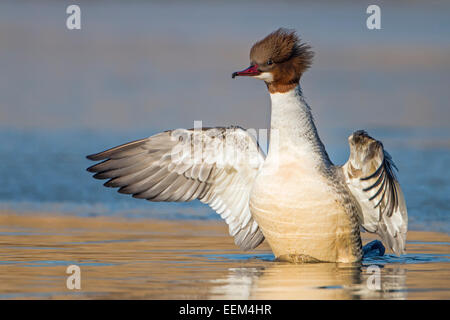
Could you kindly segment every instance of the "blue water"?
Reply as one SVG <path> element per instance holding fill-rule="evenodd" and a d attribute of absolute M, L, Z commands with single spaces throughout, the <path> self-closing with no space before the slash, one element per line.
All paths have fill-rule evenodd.
<path fill-rule="evenodd" d="M 102 181 L 93 179 L 85 169 L 93 163 L 86 159 L 86 155 L 129 141 L 151 135 L 152 131 L 120 132 L 102 132 L 75 130 L 38 131 L 34 130 L 24 131 L 2 130 L 0 134 L 0 156 L 1 160 L 0 175 L 2 182 L 0 186 L 0 208 L 21 212 L 28 211 L 51 212 L 84 216 L 121 216 L 133 218 L 188 219 L 219 219 L 216 213 L 198 201 L 186 203 L 153 203 L 117 193 L 114 189 L 102 187 Z M 406 199 L 409 213 L 410 229 L 450 232 L 450 174 L 447 167 L 450 162 L 450 149 L 443 147 L 434 147 L 432 142 L 438 139 L 450 139 L 450 133 L 446 130 L 424 130 L 420 131 L 371 129 L 372 134 L 383 141 L 393 157 L 400 170 L 399 177 Z M 347 129 L 324 130 L 322 136 L 332 159 L 337 163 L 344 163 L 348 155 L 348 148 L 346 144 Z M 423 139 L 418 140 L 417 135 Z"/>

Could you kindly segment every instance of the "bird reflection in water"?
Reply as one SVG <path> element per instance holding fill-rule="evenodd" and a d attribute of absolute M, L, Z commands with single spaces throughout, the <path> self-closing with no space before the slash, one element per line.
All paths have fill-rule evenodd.
<path fill-rule="evenodd" d="M 360 263 L 349 264 L 335 263 L 294 264 L 278 262 L 274 262 L 267 266 L 232 268 L 228 268 L 228 275 L 224 278 L 211 281 L 216 285 L 211 288 L 210 298 L 227 299 L 273 299 L 277 300 L 302 299 L 405 299 L 407 294 L 406 285 L 406 270 L 400 266 L 389 266 L 377 265 L 380 269 L 380 286 L 378 290 L 372 289 L 368 283 L 372 281 L 372 273 L 367 271 L 368 266 Z"/>

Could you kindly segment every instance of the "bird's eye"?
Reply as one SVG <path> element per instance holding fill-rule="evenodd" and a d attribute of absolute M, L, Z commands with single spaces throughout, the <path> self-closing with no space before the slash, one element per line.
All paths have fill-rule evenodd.
<path fill-rule="evenodd" d="M 273 63 L 273 62 L 270 58 L 267 62 L 267 65 L 272 65 Z"/>

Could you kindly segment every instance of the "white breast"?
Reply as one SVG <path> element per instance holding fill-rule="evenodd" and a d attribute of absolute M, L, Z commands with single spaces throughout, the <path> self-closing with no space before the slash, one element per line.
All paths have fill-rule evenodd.
<path fill-rule="evenodd" d="M 278 257 L 290 256 L 294 255 L 311 257 L 323 261 L 356 261 L 360 257 L 354 257 L 350 245 L 353 227 L 348 215 L 338 199 L 326 175 L 322 174 L 322 170 L 331 164 L 316 131 L 309 108 L 301 96 L 299 90 L 282 93 L 272 94 L 271 142 L 268 155 L 263 167 L 254 184 L 250 198 L 250 209 L 253 216 L 259 225 L 274 253 Z"/>

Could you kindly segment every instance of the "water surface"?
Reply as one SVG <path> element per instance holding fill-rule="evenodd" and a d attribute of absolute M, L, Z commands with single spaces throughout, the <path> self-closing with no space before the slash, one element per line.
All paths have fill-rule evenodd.
<path fill-rule="evenodd" d="M 177 221 L 149 220 L 133 221 L 118 218 L 27 215 L 2 212 L 0 219 L 0 299 L 30 298 L 35 299 L 117 299 L 121 298 L 132 299 L 450 299 L 450 237 L 441 233 L 413 232 L 408 234 L 407 254 L 401 257 L 391 255 L 363 260 L 357 264 L 322 263 L 298 265 L 273 261 L 274 257 L 266 243 L 253 252 L 243 252 L 236 248 L 228 234 L 225 224 L 212 221 Z M 69 291 L 66 286 L 66 267 L 73 264 L 81 267 L 81 290 Z M 366 284 L 371 274 L 367 269 L 372 266 L 380 267 L 381 283 L 379 290 L 373 290 Z"/>
<path fill-rule="evenodd" d="M 4 0 L 0 5 L 0 173 L 0 298 L 288 298 L 336 298 L 349 299 L 384 298 L 449 298 L 448 267 L 450 220 L 450 107 L 450 5 L 448 1 L 416 2 L 379 2 L 382 9 L 382 30 L 369 31 L 365 26 L 367 4 L 354 2 L 272 1 L 225 2 L 221 1 L 155 1 L 79 1 L 82 12 L 82 31 L 68 31 L 65 26 L 67 3 L 55 1 L 26 1 Z M 231 80 L 231 73 L 248 65 L 248 52 L 253 42 L 279 27 L 295 28 L 316 53 L 313 66 L 302 78 L 303 91 L 315 117 L 320 135 L 333 161 L 342 165 L 348 158 L 347 138 L 354 130 L 364 129 L 384 143 L 400 170 L 399 177 L 408 206 L 410 231 L 407 246 L 407 255 L 366 259 L 361 265 L 319 264 L 298 266 L 275 262 L 267 246 L 250 253 L 241 252 L 233 244 L 224 225 L 212 210 L 198 202 L 170 204 L 139 201 L 105 188 L 84 170 L 91 164 L 84 156 L 168 129 L 192 127 L 195 120 L 202 120 L 204 126 L 240 125 L 247 128 L 266 129 L 269 123 L 269 98 L 263 83 L 249 79 Z M 82 268 L 82 291 L 72 292 L 65 287 L 65 267 L 75 263 Z M 367 290 L 367 268 L 371 265 L 380 266 L 382 274 L 382 290 Z"/>

